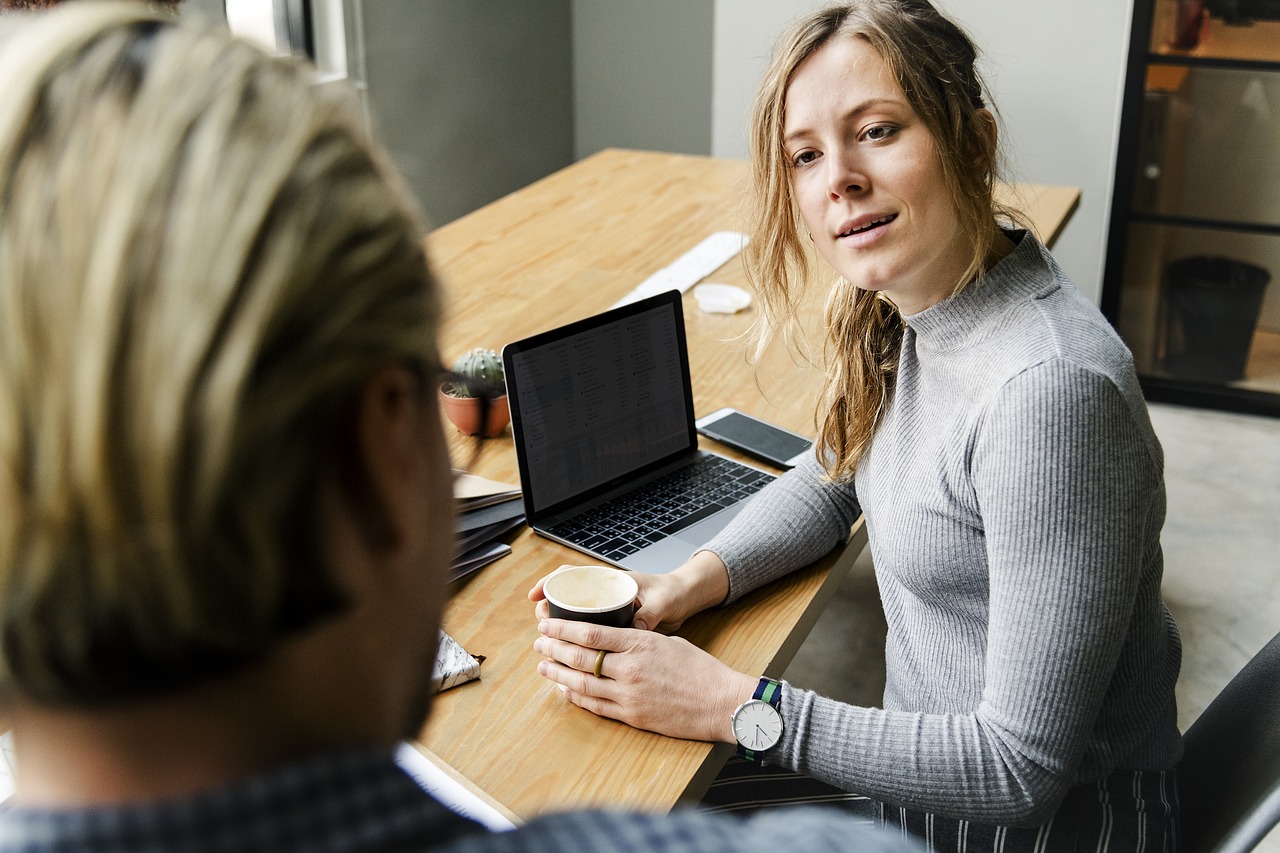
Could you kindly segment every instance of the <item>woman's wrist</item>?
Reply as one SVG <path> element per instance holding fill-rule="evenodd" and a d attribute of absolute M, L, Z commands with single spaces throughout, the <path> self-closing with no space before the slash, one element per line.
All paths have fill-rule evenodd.
<path fill-rule="evenodd" d="M 721 605 L 727 599 L 729 591 L 729 581 L 727 568 L 718 555 L 711 551 L 701 549 L 672 573 L 684 587 L 683 597 L 692 607 L 690 612 L 697 612 Z"/>
<path fill-rule="evenodd" d="M 753 697 L 759 678 L 740 673 L 735 671 L 724 700 L 715 715 L 719 722 L 715 739 L 730 744 L 738 743 L 733 728 L 733 717 L 738 708 Z"/>

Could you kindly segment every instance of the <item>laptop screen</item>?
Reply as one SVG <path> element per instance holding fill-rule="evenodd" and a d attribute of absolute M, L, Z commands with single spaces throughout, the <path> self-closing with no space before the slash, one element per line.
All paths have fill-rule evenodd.
<path fill-rule="evenodd" d="M 509 395 L 527 501 L 534 513 L 625 482 L 646 469 L 696 446 L 688 375 L 687 352 L 679 293 L 672 291 L 509 345 L 504 352 Z"/>

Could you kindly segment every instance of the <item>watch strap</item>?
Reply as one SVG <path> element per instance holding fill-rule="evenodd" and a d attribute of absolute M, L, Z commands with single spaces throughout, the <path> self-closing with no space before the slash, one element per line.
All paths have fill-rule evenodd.
<path fill-rule="evenodd" d="M 752 698 L 766 702 L 772 706 L 775 710 L 781 713 L 780 705 L 782 692 L 781 683 L 768 677 L 762 676 L 757 685 Z M 762 751 L 749 750 L 739 742 L 737 749 L 737 753 L 740 757 L 757 765 L 763 765 Z"/>

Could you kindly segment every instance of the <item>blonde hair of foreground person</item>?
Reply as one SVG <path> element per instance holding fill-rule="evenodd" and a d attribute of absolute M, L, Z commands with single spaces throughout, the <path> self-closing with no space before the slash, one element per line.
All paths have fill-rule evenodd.
<path fill-rule="evenodd" d="M 342 469 L 358 387 L 379 366 L 398 362 L 424 376 L 436 360 L 437 291 L 425 264 L 420 225 L 411 200 L 367 140 L 357 105 L 343 89 L 310 85 L 310 68 L 214 33 L 176 25 L 136 4 L 103 2 L 0 21 L 0 310 L 0 696 L 78 707 L 113 702 L 174 688 L 260 658 L 282 639 L 341 611 L 346 605 L 318 547 L 314 494 L 326 476 L 360 493 L 359 475 Z M 366 536 L 376 542 L 380 517 L 375 500 L 352 505 Z"/>
<path fill-rule="evenodd" d="M 998 161 L 995 119 L 976 66 L 977 50 L 965 32 L 923 0 L 860 0 L 825 8 L 801 19 L 781 40 L 757 92 L 749 132 L 752 173 L 752 239 L 743 251 L 748 275 L 764 304 L 755 329 L 758 356 L 778 330 L 791 340 L 801 295 L 814 276 L 810 241 L 793 194 L 783 139 L 787 90 L 799 66 L 832 38 L 860 38 L 870 44 L 881 56 L 911 106 L 930 132 L 956 212 L 973 250 L 969 266 L 955 284 L 955 293 L 980 276 L 999 235 L 998 219 L 1021 223 L 1021 215 L 994 200 Z M 851 477 L 868 447 L 892 394 L 903 325 L 897 310 L 886 298 L 840 279 L 831 287 L 826 306 L 828 382 L 817 409 L 819 455 L 832 479 Z"/>
<path fill-rule="evenodd" d="M 0 0 L 0 12 L 15 10 L 20 10 L 24 11 L 50 9 L 69 0 Z M 153 9 L 176 12 L 183 0 L 137 0 L 137 2 L 144 2 Z"/>

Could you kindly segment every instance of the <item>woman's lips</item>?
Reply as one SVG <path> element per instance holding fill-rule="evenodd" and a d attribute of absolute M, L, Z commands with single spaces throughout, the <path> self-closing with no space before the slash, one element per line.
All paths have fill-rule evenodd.
<path fill-rule="evenodd" d="M 895 213 L 876 216 L 860 218 L 845 224 L 837 235 L 837 239 L 843 238 L 866 232 L 871 229 L 890 222 L 897 218 Z"/>
<path fill-rule="evenodd" d="M 883 214 L 864 217 L 844 223 L 840 232 L 836 236 L 836 241 L 844 245 L 856 248 L 868 245 L 879 239 L 885 232 L 885 228 L 897 218 L 897 214 Z"/>

